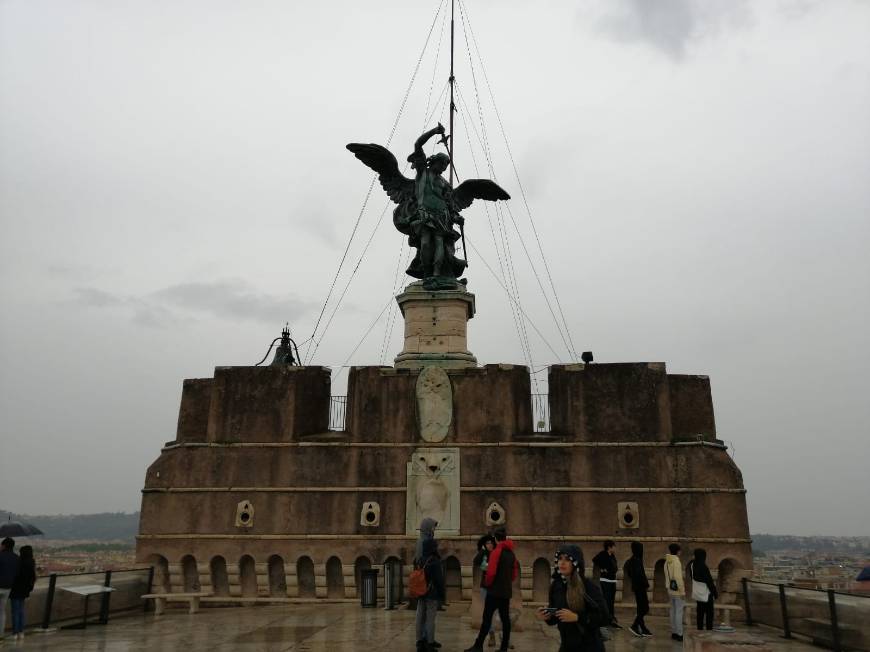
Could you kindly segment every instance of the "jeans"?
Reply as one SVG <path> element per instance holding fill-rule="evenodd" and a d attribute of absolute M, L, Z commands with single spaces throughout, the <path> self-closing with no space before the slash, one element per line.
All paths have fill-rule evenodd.
<path fill-rule="evenodd" d="M 435 642 L 435 624 L 439 603 L 437 599 L 421 598 L 417 600 L 416 617 L 416 639 L 418 642 L 424 640 L 429 643 Z"/>
<path fill-rule="evenodd" d="M 711 631 L 713 627 L 714 611 L 714 599 L 711 595 L 707 602 L 697 602 L 697 628 L 699 631 L 703 629 L 706 620 L 706 629 Z"/>
<path fill-rule="evenodd" d="M 499 598 L 488 594 L 485 601 L 481 627 L 475 643 L 475 647 L 482 647 L 487 634 L 492 628 L 492 622 L 495 612 L 498 611 L 499 617 L 502 623 L 502 633 L 501 650 L 508 650 L 509 646 L 511 627 L 510 615 L 509 610 L 510 602 L 510 598 Z"/>
<path fill-rule="evenodd" d="M 0 588 L 0 641 L 4 638 L 5 634 L 6 608 L 6 603 L 12 588 Z"/>
<path fill-rule="evenodd" d="M 684 608 L 685 604 L 683 597 L 675 596 L 670 596 L 670 624 L 672 633 L 681 636 L 683 635 Z"/>
<path fill-rule="evenodd" d="M 636 617 L 633 624 L 642 628 L 646 628 L 644 618 L 649 612 L 649 603 L 647 591 L 634 592 L 636 604 Z"/>
<path fill-rule="evenodd" d="M 24 598 L 15 598 L 11 600 L 11 610 L 13 634 L 23 633 L 25 623 L 24 606 Z"/>
<path fill-rule="evenodd" d="M 616 583 L 600 580 L 600 586 L 610 614 L 610 623 L 616 623 L 615 608 Z"/>
<path fill-rule="evenodd" d="M 480 590 L 481 602 L 485 605 L 487 593 L 487 589 L 485 588 L 481 588 Z M 494 624 L 490 629 L 488 633 L 494 633 Z"/>

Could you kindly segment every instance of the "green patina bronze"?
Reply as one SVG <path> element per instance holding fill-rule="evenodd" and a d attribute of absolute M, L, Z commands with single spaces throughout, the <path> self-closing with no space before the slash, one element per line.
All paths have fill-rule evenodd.
<path fill-rule="evenodd" d="M 407 178 L 400 172 L 396 158 L 385 148 L 379 145 L 351 143 L 346 146 L 356 157 L 378 174 L 380 183 L 396 206 L 393 215 L 394 226 L 402 233 L 408 236 L 410 246 L 416 248 L 417 252 L 406 273 L 423 281 L 427 290 L 454 289 L 468 262 L 456 256 L 456 241 L 462 237 L 453 226 L 463 227 L 464 219 L 459 213 L 477 199 L 492 201 L 510 199 L 509 195 L 493 181 L 485 179 L 468 179 L 454 188 L 442 175 L 450 165 L 450 157 L 442 152 L 427 158 L 422 147 L 435 134 L 445 134 L 445 128 L 440 124 L 417 138 L 414 150 L 407 159 L 416 173 L 414 180 Z"/>

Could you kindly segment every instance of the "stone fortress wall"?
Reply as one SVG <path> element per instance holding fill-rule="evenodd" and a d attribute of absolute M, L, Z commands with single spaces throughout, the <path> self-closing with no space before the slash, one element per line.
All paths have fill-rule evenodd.
<path fill-rule="evenodd" d="M 708 377 L 667 374 L 664 363 L 554 365 L 549 370 L 550 433 L 533 432 L 529 370 L 523 366 L 497 365 L 440 370 L 421 379 L 421 370 L 357 366 L 350 371 L 344 432 L 329 431 L 330 371 L 321 367 L 216 367 L 214 378 L 184 380 L 177 434 L 146 472 L 136 558 L 157 568 L 156 591 L 210 591 L 218 595 L 341 598 L 356 597 L 361 569 L 391 561 L 411 563 L 420 513 L 437 511 L 450 600 L 469 599 L 476 584 L 471 566 L 477 537 L 493 525 L 504 523 L 517 546 L 524 600 L 545 601 L 555 547 L 563 540 L 580 544 L 589 561 L 605 539 L 615 539 L 620 566 L 633 540 L 644 542 L 653 603 L 667 600 L 662 560 L 670 542 L 680 542 L 687 563 L 694 547 L 703 547 L 728 601 L 735 601 L 740 578 L 752 569 L 745 491 L 740 472 L 717 437 Z"/>

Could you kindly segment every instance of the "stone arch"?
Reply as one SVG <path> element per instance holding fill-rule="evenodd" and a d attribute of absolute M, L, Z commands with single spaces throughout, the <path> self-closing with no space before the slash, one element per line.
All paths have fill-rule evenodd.
<path fill-rule="evenodd" d="M 326 570 L 327 598 L 340 599 L 345 598 L 343 570 L 341 560 L 335 556 L 331 556 L 326 563 Z"/>
<path fill-rule="evenodd" d="M 316 585 L 314 564 L 311 558 L 307 556 L 302 556 L 297 561 L 297 577 L 299 597 L 306 598 L 312 598 L 316 597 Z"/>
<path fill-rule="evenodd" d="M 154 567 L 154 577 L 152 587 L 153 593 L 167 593 L 171 592 L 170 575 L 168 561 L 164 556 L 157 554 L 152 554 L 146 558 L 146 563 L 150 566 Z"/>
<path fill-rule="evenodd" d="M 543 558 L 539 558 L 533 563 L 532 592 L 532 601 L 538 603 L 547 603 L 549 598 L 549 589 L 551 581 L 552 571 L 549 560 Z"/>
<path fill-rule="evenodd" d="M 280 555 L 274 554 L 269 557 L 267 565 L 268 569 L 269 589 L 270 596 L 275 597 L 287 597 L 287 586 L 284 561 Z"/>
<path fill-rule="evenodd" d="M 365 570 L 370 569 L 372 566 L 371 560 L 364 555 L 357 558 L 354 563 L 354 580 L 357 598 L 361 595 L 362 571 Z"/>
<path fill-rule="evenodd" d="M 212 589 L 215 596 L 228 596 L 230 593 L 226 561 L 223 556 L 218 555 L 212 558 L 210 562 L 210 573 Z"/>
<path fill-rule="evenodd" d="M 456 556 L 448 556 L 444 562 L 445 580 L 447 602 L 462 601 L 462 588 L 461 565 Z"/>
<path fill-rule="evenodd" d="M 196 560 L 192 555 L 185 555 L 181 560 L 181 565 L 183 584 L 183 592 L 188 593 L 199 592 L 201 588 Z"/>
<path fill-rule="evenodd" d="M 741 580 L 742 574 L 742 566 L 736 559 L 727 557 L 720 561 L 718 565 L 717 584 L 720 596 L 720 601 L 724 603 L 734 603 L 737 599 L 737 595 L 742 592 Z"/>
<path fill-rule="evenodd" d="M 652 603 L 669 603 L 669 599 L 667 582 L 665 576 L 665 559 L 659 559 L 655 564 L 654 571 L 653 588 Z"/>
<path fill-rule="evenodd" d="M 239 578 L 242 597 L 257 597 L 258 590 L 255 561 L 252 556 L 246 554 L 241 557 L 239 561 Z"/>

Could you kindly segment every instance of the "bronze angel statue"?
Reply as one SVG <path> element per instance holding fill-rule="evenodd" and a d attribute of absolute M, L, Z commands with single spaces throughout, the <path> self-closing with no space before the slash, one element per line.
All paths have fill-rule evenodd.
<path fill-rule="evenodd" d="M 456 287 L 456 279 L 461 276 L 467 265 L 466 261 L 456 256 L 455 243 L 462 236 L 453 229 L 454 225 L 463 226 L 465 220 L 459 213 L 477 199 L 492 201 L 510 199 L 509 195 L 493 181 L 484 179 L 468 179 L 454 188 L 441 176 L 450 166 L 450 157 L 445 153 L 438 153 L 427 158 L 422 147 L 435 134 L 445 135 L 445 128 L 439 123 L 437 127 L 426 132 L 417 139 L 413 153 L 407 159 L 416 173 L 414 179 L 407 178 L 400 172 L 396 158 L 385 148 L 379 145 L 350 143 L 346 146 L 356 157 L 378 174 L 380 183 L 396 206 L 393 215 L 394 226 L 402 233 L 408 236 L 410 246 L 417 249 L 416 255 L 406 272 L 409 276 L 423 280 L 425 289 L 446 289 Z"/>

